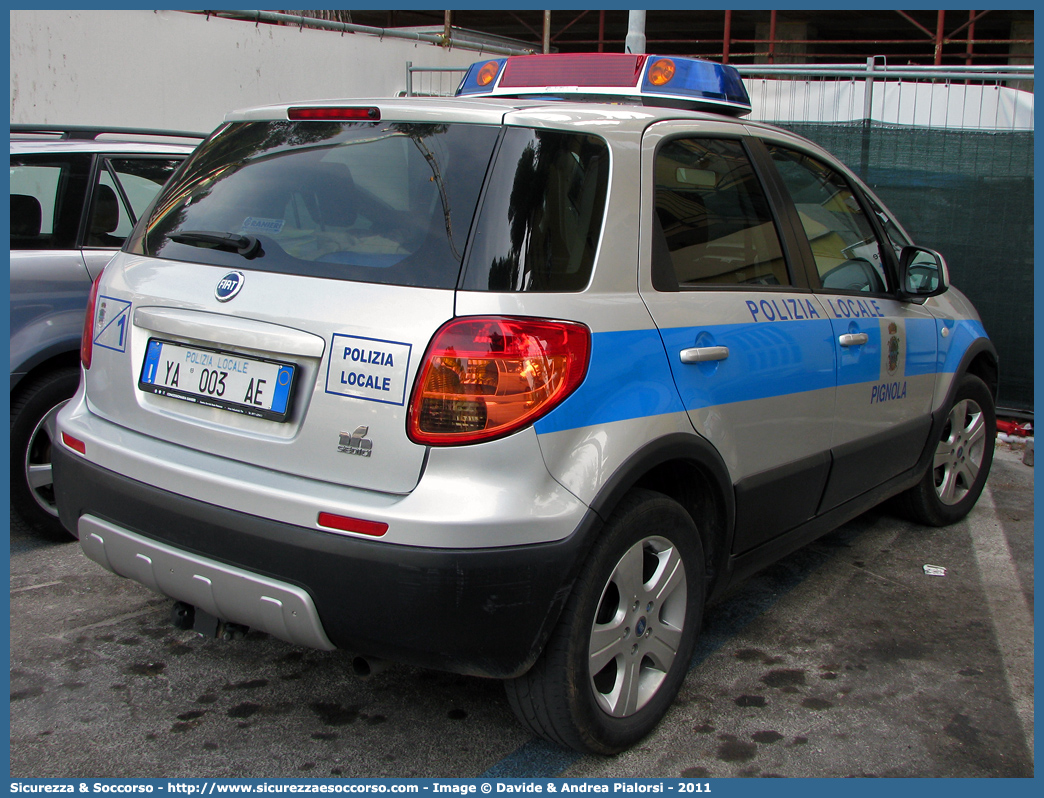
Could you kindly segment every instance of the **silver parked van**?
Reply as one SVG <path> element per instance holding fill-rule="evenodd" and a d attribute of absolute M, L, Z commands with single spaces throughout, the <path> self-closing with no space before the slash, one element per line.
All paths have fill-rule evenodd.
<path fill-rule="evenodd" d="M 158 197 L 91 291 L 79 392 L 60 414 L 54 463 L 60 517 L 91 560 L 177 600 L 181 621 L 212 629 L 215 620 L 254 627 L 300 645 L 503 679 L 515 714 L 539 736 L 587 752 L 616 753 L 647 735 L 667 710 L 687 672 L 705 604 L 743 577 L 898 493 L 914 516 L 936 526 L 962 519 L 980 495 L 992 461 L 998 360 L 974 308 L 950 283 L 942 255 L 913 245 L 891 214 L 843 164 L 799 136 L 741 119 L 750 104 L 734 69 L 690 58 L 596 54 L 514 57 L 475 64 L 453 99 L 380 99 L 283 105 L 232 113 Z"/>

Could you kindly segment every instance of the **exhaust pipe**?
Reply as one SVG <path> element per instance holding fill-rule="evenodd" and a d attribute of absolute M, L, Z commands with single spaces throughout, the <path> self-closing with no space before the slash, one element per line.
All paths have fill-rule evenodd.
<path fill-rule="evenodd" d="M 391 662 L 383 659 L 364 656 L 354 656 L 351 662 L 351 666 L 353 675 L 361 679 L 367 679 L 381 672 L 391 666 Z"/>

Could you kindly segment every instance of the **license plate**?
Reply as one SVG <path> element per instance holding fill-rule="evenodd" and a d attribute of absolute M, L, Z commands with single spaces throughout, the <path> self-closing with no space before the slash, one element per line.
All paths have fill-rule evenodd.
<path fill-rule="evenodd" d="M 271 360 L 254 358 L 207 348 L 189 346 L 156 339 L 150 339 L 138 385 L 141 390 L 201 405 L 277 421 L 285 421 L 289 411 L 289 403 L 295 375 L 295 365 Z"/>

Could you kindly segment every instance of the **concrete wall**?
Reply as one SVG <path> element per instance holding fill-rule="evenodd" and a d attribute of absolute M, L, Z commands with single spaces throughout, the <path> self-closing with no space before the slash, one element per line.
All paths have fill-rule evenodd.
<path fill-rule="evenodd" d="M 122 10 L 114 11 L 10 11 L 10 122 L 19 123 L 128 126 L 209 132 L 217 126 L 231 109 L 309 99 L 391 96 L 404 89 L 407 60 L 418 66 L 463 66 L 481 58 L 479 53 L 387 38 L 233 21 L 175 11 Z"/>

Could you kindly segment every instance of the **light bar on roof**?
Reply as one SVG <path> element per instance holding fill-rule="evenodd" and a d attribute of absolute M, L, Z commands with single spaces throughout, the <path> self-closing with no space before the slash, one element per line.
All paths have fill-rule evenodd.
<path fill-rule="evenodd" d="M 750 113 L 750 101 L 738 72 L 732 67 L 704 60 L 684 57 L 609 53 L 592 54 L 560 54 L 519 56 L 481 61 L 472 65 L 455 93 L 459 96 L 487 97 L 535 97 L 587 99 L 603 101 L 628 100 L 650 105 L 661 105 L 707 110 L 738 116 Z"/>

